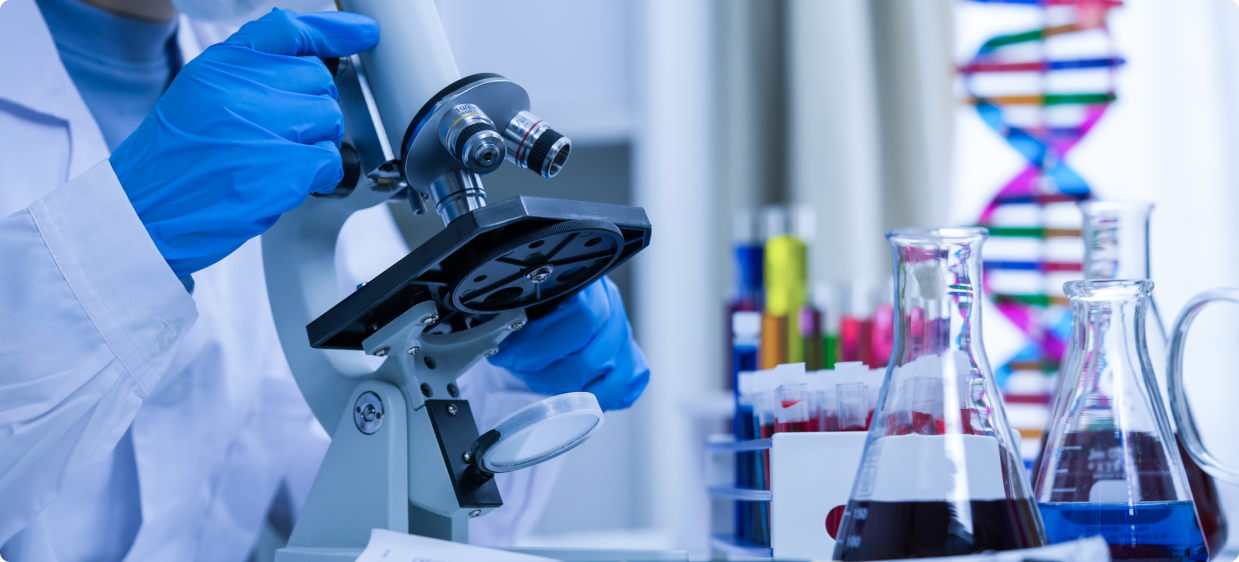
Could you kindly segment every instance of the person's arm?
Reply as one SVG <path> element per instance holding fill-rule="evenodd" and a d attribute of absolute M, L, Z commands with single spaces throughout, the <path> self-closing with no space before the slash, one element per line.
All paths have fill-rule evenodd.
<path fill-rule="evenodd" d="M 194 303 L 152 242 L 107 162 L 103 162 L 17 213 L 0 219 L 0 506 L 0 545 L 6 542 L 53 499 L 64 482 L 106 456 L 127 429 L 144 398 L 166 370 L 179 340 L 198 318 Z"/>
<path fill-rule="evenodd" d="M 337 145 L 344 129 L 332 77 L 317 56 L 346 56 L 371 48 L 379 38 L 375 21 L 349 13 L 298 14 L 278 9 L 245 26 L 186 65 L 136 131 L 107 160 L 19 212 L 0 220 L 0 545 L 6 542 L 55 497 L 62 484 L 112 450 L 165 370 L 178 340 L 197 318 L 193 302 L 178 279 L 213 264 L 271 226 L 281 214 L 301 204 L 311 192 L 330 193 L 343 174 Z"/>

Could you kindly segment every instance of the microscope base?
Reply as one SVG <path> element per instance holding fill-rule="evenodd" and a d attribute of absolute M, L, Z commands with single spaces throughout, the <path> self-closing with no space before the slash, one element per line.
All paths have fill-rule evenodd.
<path fill-rule="evenodd" d="M 398 387 L 386 382 L 371 380 L 361 382 L 350 396 L 348 404 L 354 404 L 362 394 L 371 394 L 379 400 L 382 423 L 371 429 L 369 435 L 359 430 L 351 408 L 344 410 L 320 469 L 287 547 L 276 552 L 276 562 L 315 562 L 321 560 L 355 560 L 370 539 L 371 529 L 378 528 L 404 532 L 408 530 L 408 430 L 405 400 Z"/>

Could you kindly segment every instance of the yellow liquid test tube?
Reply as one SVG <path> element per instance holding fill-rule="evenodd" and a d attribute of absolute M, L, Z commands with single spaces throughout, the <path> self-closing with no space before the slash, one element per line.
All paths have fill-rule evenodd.
<path fill-rule="evenodd" d="M 766 242 L 764 256 L 764 273 L 766 288 L 766 315 L 782 318 L 785 324 L 786 357 L 784 362 L 791 363 L 805 362 L 805 342 L 800 329 L 798 315 L 806 300 L 807 269 L 806 244 L 796 236 L 785 234 L 771 237 Z"/>

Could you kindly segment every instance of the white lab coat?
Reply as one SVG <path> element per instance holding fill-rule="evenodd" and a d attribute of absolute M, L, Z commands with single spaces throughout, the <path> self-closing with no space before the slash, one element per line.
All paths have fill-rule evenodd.
<path fill-rule="evenodd" d="M 254 546 L 272 501 L 282 484 L 296 508 L 303 502 L 329 440 L 304 403 L 280 350 L 266 296 L 259 240 L 255 239 L 221 262 L 196 274 L 192 298 L 168 268 L 136 216 L 106 159 L 109 154 L 97 125 L 66 72 L 34 0 L 0 1 L 0 57 L 7 61 L 0 85 L 0 546 L 0 554 L 12 562 L 93 560 L 92 551 L 117 540 L 110 508 L 119 492 L 109 472 L 116 462 L 136 463 L 141 518 L 125 560 L 244 560 Z M 509 544 L 534 524 L 560 465 L 556 461 L 500 478 L 505 507 L 470 523 L 474 543 Z M 387 211 L 380 207 L 356 214 L 343 231 L 337 259 L 343 288 L 370 278 L 407 252 Z M 515 409 L 539 398 L 508 373 L 483 362 L 460 380 L 463 393 L 472 399 L 482 432 Z M 200 52 L 199 37 L 215 41 L 226 35 L 183 20 L 178 38 L 186 60 Z M 115 448 L 128 429 L 132 437 L 132 451 Z"/>

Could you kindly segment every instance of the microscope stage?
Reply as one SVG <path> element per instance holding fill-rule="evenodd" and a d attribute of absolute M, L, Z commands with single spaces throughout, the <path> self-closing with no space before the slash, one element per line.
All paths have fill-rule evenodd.
<path fill-rule="evenodd" d="M 480 324 L 496 313 L 525 307 L 533 317 L 552 309 L 556 303 L 575 294 L 649 245 L 651 226 L 643 209 L 618 205 L 521 196 L 470 212 L 449 224 L 443 230 L 309 324 L 306 329 L 313 348 L 362 350 L 362 341 L 418 303 L 434 300 L 441 314 L 431 333 L 452 333 Z"/>

